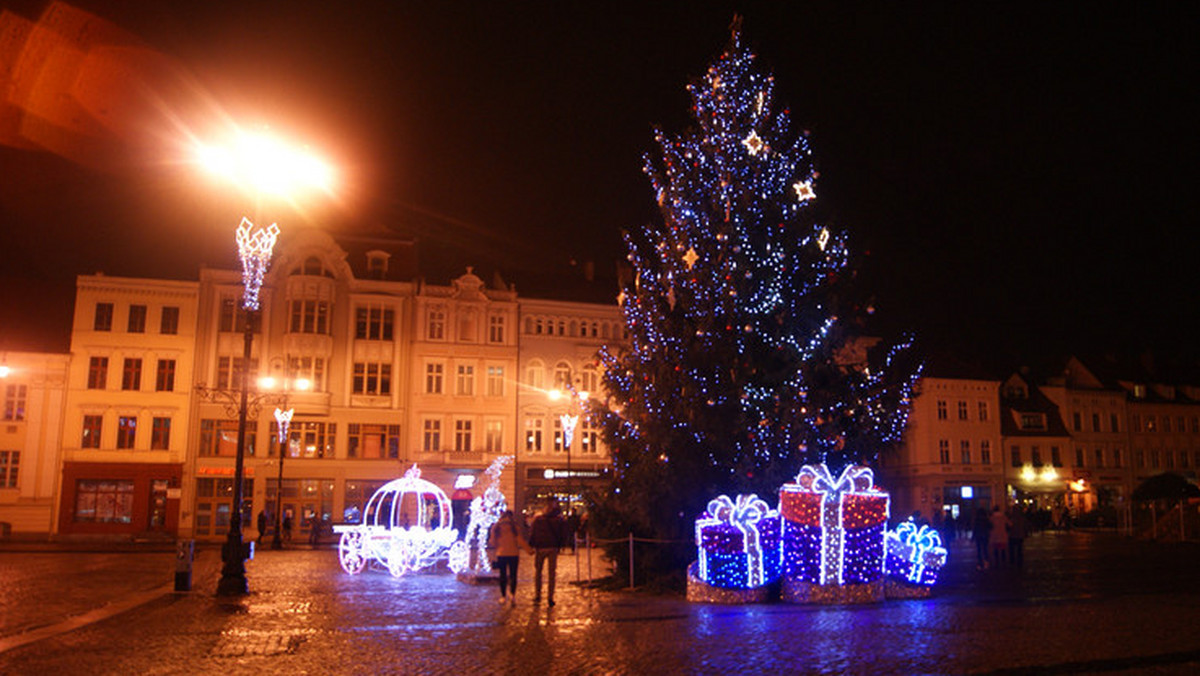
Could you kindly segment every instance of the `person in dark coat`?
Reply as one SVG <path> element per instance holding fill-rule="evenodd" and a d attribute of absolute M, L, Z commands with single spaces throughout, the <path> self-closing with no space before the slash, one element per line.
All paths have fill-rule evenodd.
<path fill-rule="evenodd" d="M 972 533 L 972 538 L 974 542 L 977 554 L 977 568 L 981 570 L 989 567 L 989 542 L 992 524 L 989 516 L 985 509 L 979 508 L 975 511 Z"/>
<path fill-rule="evenodd" d="M 257 520 L 257 524 L 258 536 L 257 541 L 260 546 L 267 532 L 270 517 L 265 509 L 259 512 Z"/>
<path fill-rule="evenodd" d="M 548 561 L 547 597 L 549 606 L 555 606 L 555 599 L 557 558 L 560 550 L 566 543 L 566 527 L 558 501 L 552 498 L 543 510 L 533 521 L 530 527 L 529 545 L 535 550 L 535 586 L 534 603 L 540 602 L 543 571 Z"/>

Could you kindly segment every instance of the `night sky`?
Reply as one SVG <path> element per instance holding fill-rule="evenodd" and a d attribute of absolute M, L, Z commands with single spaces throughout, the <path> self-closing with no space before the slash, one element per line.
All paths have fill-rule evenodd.
<path fill-rule="evenodd" d="M 776 74 L 778 100 L 790 106 L 795 127 L 808 130 L 821 174 L 817 192 L 832 225 L 850 230 L 863 282 L 877 295 L 876 328 L 884 333 L 911 330 L 929 347 L 1008 366 L 1072 350 L 1197 352 L 1196 235 L 1197 3 L 1134 3 L 1109 14 L 1084 3 L 734 3 L 730 2 L 293 2 L 77 2 L 171 59 L 190 86 L 165 85 L 144 135 L 114 143 L 111 158 L 84 166 L 47 152 L 0 148 L 0 221 L 3 225 L 0 349 L 66 349 L 74 275 L 84 273 L 195 279 L 201 264 L 236 267 L 231 231 L 250 200 L 185 166 L 182 140 L 224 115 L 246 126 L 264 123 L 328 156 L 343 174 L 338 197 L 280 217 L 285 239 L 288 222 L 315 221 L 336 233 L 394 233 L 460 252 L 452 270 L 472 265 L 518 283 L 592 259 L 602 275 L 624 256 L 619 233 L 657 217 L 641 157 L 653 148 L 653 126 L 678 134 L 689 122 L 686 86 L 722 50 L 734 12 L 744 13 L 744 37 Z M 45 2 L 7 1 L 14 13 L 34 21 Z"/>

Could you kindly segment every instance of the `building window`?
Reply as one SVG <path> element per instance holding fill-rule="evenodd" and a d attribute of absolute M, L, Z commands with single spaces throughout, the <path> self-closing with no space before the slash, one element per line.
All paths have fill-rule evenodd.
<path fill-rule="evenodd" d="M 122 390 L 140 390 L 140 382 L 142 367 L 142 360 L 139 358 L 125 358 L 123 363 L 122 386 Z"/>
<path fill-rule="evenodd" d="M 464 419 L 455 420 L 455 435 L 454 450 L 457 452 L 468 452 L 472 450 L 472 421 Z"/>
<path fill-rule="evenodd" d="M 485 451 L 489 453 L 498 453 L 502 451 L 502 421 L 485 421 Z"/>
<path fill-rule="evenodd" d="M 170 444 L 171 418 L 167 417 L 153 417 L 152 423 L 151 450 L 169 450 Z"/>
<path fill-rule="evenodd" d="M 325 268 L 321 260 L 317 257 L 313 256 L 305 259 L 301 265 L 296 268 L 293 274 L 297 275 L 312 276 L 321 276 L 329 278 L 333 278 L 333 274 Z"/>
<path fill-rule="evenodd" d="M 1020 428 L 1023 430 L 1046 430 L 1046 419 L 1044 414 L 1040 413 L 1022 413 L 1020 416 Z"/>
<path fill-rule="evenodd" d="M 1010 446 L 1010 463 L 1012 467 L 1017 468 L 1022 467 L 1022 460 L 1020 447 L 1016 445 Z"/>
<path fill-rule="evenodd" d="M 1166 469 L 1174 469 L 1174 453 L 1172 449 L 1168 449 L 1163 451 L 1164 457 L 1164 464 Z"/>
<path fill-rule="evenodd" d="M 939 462 L 942 464 L 950 464 L 950 442 L 947 440 L 939 440 Z"/>
<path fill-rule="evenodd" d="M 446 312 L 440 308 L 429 308 L 427 315 L 427 339 L 432 340 L 444 340 L 445 336 Z"/>
<path fill-rule="evenodd" d="M 1181 450 L 1179 453 L 1179 463 L 1181 468 L 1189 468 L 1189 453 L 1185 450 Z"/>
<path fill-rule="evenodd" d="M 1110 431 L 1113 433 L 1120 433 L 1119 421 L 1119 417 L 1115 414 L 1110 414 Z"/>
<path fill-rule="evenodd" d="M 1113 449 L 1112 456 L 1112 467 L 1117 468 L 1122 468 L 1122 454 L 1121 449 L 1117 448 Z"/>
<path fill-rule="evenodd" d="M 20 451 L 0 451 L 0 487 L 9 488 L 16 488 L 18 483 Z"/>
<path fill-rule="evenodd" d="M 312 458 L 335 458 L 335 451 L 336 423 L 329 423 L 314 421 L 293 421 L 289 429 L 289 457 Z M 273 451 L 278 451 L 276 434 L 270 447 Z"/>
<path fill-rule="evenodd" d="M 356 332 L 354 336 L 358 339 L 392 341 L 394 324 L 394 310 L 377 305 L 361 306 L 356 308 Z"/>
<path fill-rule="evenodd" d="M 1145 432 L 1157 432 L 1157 424 L 1156 417 L 1152 415 L 1146 416 L 1145 427 Z"/>
<path fill-rule="evenodd" d="M 1077 447 L 1075 450 L 1075 463 L 1074 463 L 1076 467 L 1085 467 L 1085 452 L 1083 448 Z"/>
<path fill-rule="evenodd" d="M 543 451 L 543 420 L 539 417 L 527 417 L 525 421 L 525 450 L 528 452 L 535 452 L 539 453 Z"/>
<path fill-rule="evenodd" d="M 394 459 L 399 458 L 400 435 L 400 425 L 349 423 L 348 428 L 348 449 L 347 454 L 348 458 L 377 459 L 387 458 Z"/>
<path fill-rule="evenodd" d="M 597 393 L 599 384 L 599 374 L 596 365 L 592 364 L 587 364 L 582 368 L 581 373 L 580 388 L 581 394 Z"/>
<path fill-rule="evenodd" d="M 555 365 L 554 372 L 554 389 L 565 390 L 571 383 L 571 368 L 569 364 L 565 362 L 559 362 Z"/>
<path fill-rule="evenodd" d="M 490 343 L 504 343 L 505 337 L 506 322 L 504 315 L 491 315 L 489 318 L 488 339 Z"/>
<path fill-rule="evenodd" d="M 1101 432 L 1100 415 L 1097 413 L 1093 413 L 1091 417 L 1092 427 L 1092 432 Z"/>
<path fill-rule="evenodd" d="M 232 479 L 197 478 L 196 483 L 197 500 L 194 521 L 196 536 L 224 535 L 228 530 L 232 508 L 232 502 L 234 483 Z M 252 501 L 246 498 L 243 505 L 242 524 L 252 523 L 251 518 Z M 254 479 L 243 479 L 243 496 L 250 496 L 254 494 Z M 268 498 L 275 497 L 268 492 Z M 289 495 L 285 487 L 284 495 Z"/>
<path fill-rule="evenodd" d="M 219 320 L 219 330 L 222 332 L 236 332 L 240 333 L 244 332 L 246 327 L 247 315 L 241 307 L 239 299 L 232 297 L 226 297 L 221 300 Z"/>
<path fill-rule="evenodd" d="M 1144 450 L 1138 449 L 1134 451 L 1134 458 L 1135 466 L 1139 469 L 1144 469 L 1146 465 L 1145 460 L 1145 455 Z"/>
<path fill-rule="evenodd" d="M 317 334 L 327 335 L 329 331 L 329 305 L 328 301 L 312 300 L 292 300 L 291 305 L 291 313 L 290 332 L 294 333 Z"/>
<path fill-rule="evenodd" d="M 144 333 L 146 329 L 147 306 L 136 304 L 129 307 L 129 311 L 127 325 L 127 332 L 132 333 Z"/>
<path fill-rule="evenodd" d="M 100 448 L 100 442 L 103 416 L 99 415 L 83 415 L 83 428 L 81 442 L 81 448 L 91 448 L 95 449 Z"/>
<path fill-rule="evenodd" d="M 311 391 L 322 392 L 326 390 L 325 372 L 326 359 L 318 357 L 293 357 L 289 359 L 288 372 L 290 380 L 304 379 L 309 381 Z M 252 364 L 254 371 L 257 371 L 258 366 L 256 359 Z"/>
<path fill-rule="evenodd" d="M 426 452 L 438 452 L 441 448 L 441 441 L 440 437 L 441 429 L 441 421 L 434 419 L 427 419 L 423 421 L 423 435 L 422 450 Z"/>
<path fill-rule="evenodd" d="M 425 394 L 442 394 L 443 390 L 444 364 L 439 363 L 427 363 L 425 371 Z"/>
<path fill-rule="evenodd" d="M 133 416 L 118 416 L 117 441 L 116 447 L 119 449 L 134 449 L 136 438 L 137 419 Z"/>
<path fill-rule="evenodd" d="M 504 366 L 488 366 L 486 370 L 486 392 L 488 397 L 499 397 L 504 396 Z"/>
<path fill-rule="evenodd" d="M 235 457 L 237 446 L 237 432 L 238 424 L 236 420 L 202 419 L 200 423 L 200 438 L 199 455 L 205 457 Z M 246 445 L 246 455 L 251 456 L 255 455 L 256 431 L 255 427 L 247 424 L 245 441 Z"/>
<path fill-rule="evenodd" d="M 962 440 L 960 443 L 960 463 L 967 465 L 971 464 L 971 459 L 970 440 Z"/>
<path fill-rule="evenodd" d="M 160 321 L 160 333 L 166 335 L 177 335 L 179 326 L 179 316 L 180 308 L 175 306 L 164 306 L 162 310 Z"/>
<path fill-rule="evenodd" d="M 1095 448 L 1094 451 L 1094 466 L 1097 468 L 1104 468 L 1105 465 L 1104 460 L 1104 453 L 1102 448 Z"/>
<path fill-rule="evenodd" d="M 113 303 L 97 303 L 95 308 L 93 329 L 96 331 L 111 331 L 113 323 Z"/>
<path fill-rule="evenodd" d="M 531 388 L 537 390 L 543 389 L 544 377 L 544 370 L 541 361 L 534 360 L 527 365 L 525 383 Z"/>
<path fill-rule="evenodd" d="M 957 408 L 958 412 L 958 419 L 963 421 L 968 420 L 968 402 L 959 400 Z"/>
<path fill-rule="evenodd" d="M 1082 431 L 1082 420 L 1080 412 L 1072 412 L 1072 425 L 1073 431 L 1078 432 Z"/>
<path fill-rule="evenodd" d="M 391 364 L 355 363 L 352 382 L 353 394 L 360 394 L 384 396 L 390 394 Z"/>
<path fill-rule="evenodd" d="M 1150 463 L 1151 469 L 1159 469 L 1160 465 L 1160 451 L 1156 449 L 1150 451 Z"/>
<path fill-rule="evenodd" d="M 91 357 L 89 361 L 89 365 L 87 389 L 106 389 L 108 360 L 108 357 Z"/>
<path fill-rule="evenodd" d="M 1191 419 L 1191 434 L 1200 434 L 1200 416 L 1193 416 Z"/>
<path fill-rule="evenodd" d="M 992 464 L 990 440 L 982 440 L 980 443 L 980 460 L 981 464 L 988 465 Z"/>
<path fill-rule="evenodd" d="M 588 420 L 581 418 L 579 422 L 579 430 L 578 434 L 581 443 L 582 453 L 587 454 L 594 454 L 598 452 L 598 430 Z"/>
<path fill-rule="evenodd" d="M 243 358 L 224 356 L 218 358 L 217 389 L 227 390 L 240 389 L 243 375 Z M 252 359 L 250 363 L 250 375 L 258 372 L 258 359 Z"/>
<path fill-rule="evenodd" d="M 948 420 L 948 403 L 944 400 L 937 400 L 937 420 Z"/>
<path fill-rule="evenodd" d="M 1176 419 L 1176 432 L 1182 433 L 1186 431 L 1185 422 L 1185 418 L 1182 416 L 1178 416 Z"/>
<path fill-rule="evenodd" d="M 1162 419 L 1162 431 L 1165 433 L 1171 433 L 1171 421 L 1170 416 L 1164 415 Z"/>
<path fill-rule="evenodd" d="M 76 499 L 74 521 L 80 523 L 131 523 L 133 514 L 134 482 L 121 480 L 100 480 L 78 479 L 76 485 Z"/>
<path fill-rule="evenodd" d="M 157 361 L 156 384 L 156 391 L 174 391 L 176 360 L 171 360 L 160 359 Z"/>
<path fill-rule="evenodd" d="M 1054 467 L 1059 468 L 1063 467 L 1063 463 L 1061 457 L 1060 448 L 1057 446 L 1051 446 L 1051 463 Z"/>
<path fill-rule="evenodd" d="M 989 420 L 989 407 L 988 402 L 982 401 L 978 403 L 978 420 L 981 422 L 985 422 Z"/>
<path fill-rule="evenodd" d="M 473 396 L 474 392 L 474 367 L 471 365 L 457 365 L 456 388 L 456 394 L 460 396 Z"/>
<path fill-rule="evenodd" d="M 1141 432 L 1142 430 L 1140 415 L 1134 413 L 1131 417 L 1131 425 L 1134 432 Z"/>
<path fill-rule="evenodd" d="M 1031 447 L 1031 463 L 1035 468 L 1039 468 L 1043 466 L 1042 456 L 1041 455 L 1039 446 L 1035 445 Z"/>
<path fill-rule="evenodd" d="M 25 419 L 25 414 L 27 391 L 27 386 L 24 384 L 7 384 L 4 389 L 4 420 L 13 421 L 20 421 Z"/>

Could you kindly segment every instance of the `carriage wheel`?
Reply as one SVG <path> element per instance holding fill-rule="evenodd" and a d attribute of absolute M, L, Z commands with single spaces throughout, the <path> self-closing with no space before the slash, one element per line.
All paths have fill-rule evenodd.
<path fill-rule="evenodd" d="M 448 556 L 448 566 L 452 572 L 456 574 L 461 573 L 468 569 L 470 562 L 470 547 L 463 540 L 457 540 L 450 546 Z"/>
<path fill-rule="evenodd" d="M 339 544 L 339 560 L 344 570 L 350 574 L 358 574 L 363 570 L 367 562 L 365 551 L 364 534 L 359 531 L 349 531 L 342 534 Z"/>

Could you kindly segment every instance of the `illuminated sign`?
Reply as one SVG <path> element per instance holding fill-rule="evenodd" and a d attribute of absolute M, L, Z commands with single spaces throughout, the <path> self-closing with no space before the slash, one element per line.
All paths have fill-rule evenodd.
<path fill-rule="evenodd" d="M 960 494 L 962 499 L 973 499 L 974 495 L 974 490 L 972 486 L 962 486 L 960 490 Z"/>
<path fill-rule="evenodd" d="M 542 475 L 544 479 L 585 478 L 599 478 L 601 475 L 599 471 L 589 470 L 565 470 L 550 468 L 546 468 Z"/>
<path fill-rule="evenodd" d="M 457 475 L 454 484 L 454 489 L 471 489 L 474 485 L 477 478 L 473 475 L 467 474 Z"/>

